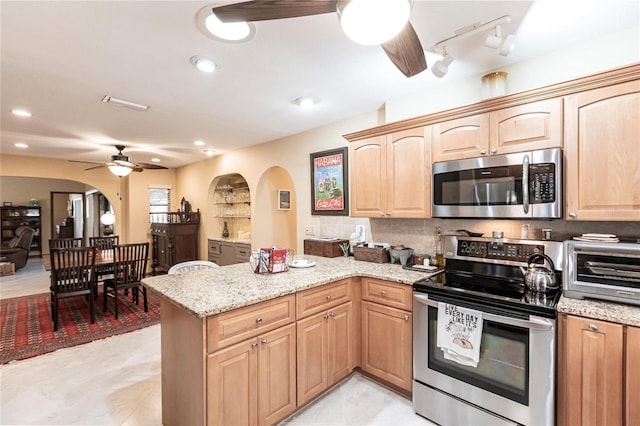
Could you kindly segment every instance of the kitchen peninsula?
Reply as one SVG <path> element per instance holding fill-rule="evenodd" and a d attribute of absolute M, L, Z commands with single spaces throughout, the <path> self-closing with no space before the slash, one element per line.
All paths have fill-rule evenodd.
<path fill-rule="evenodd" d="M 152 277 L 143 280 L 144 284 L 161 296 L 162 406 L 163 424 L 273 424 L 283 419 L 345 377 L 357 367 L 406 394 L 410 394 L 412 373 L 411 284 L 427 274 L 402 269 L 400 265 L 356 261 L 352 258 L 305 257 L 316 262 L 316 267 L 291 269 L 286 273 L 263 275 L 253 273 L 248 263 L 239 264 L 184 274 Z"/>

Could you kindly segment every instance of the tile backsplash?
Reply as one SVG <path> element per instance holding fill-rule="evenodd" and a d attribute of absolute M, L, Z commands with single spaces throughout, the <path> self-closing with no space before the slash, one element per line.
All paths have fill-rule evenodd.
<path fill-rule="evenodd" d="M 392 245 L 400 244 L 414 249 L 416 253 L 432 254 L 435 237 L 435 230 L 438 225 L 444 234 L 453 233 L 459 229 L 466 229 L 475 232 L 480 232 L 487 236 L 491 236 L 493 231 L 502 231 L 505 238 L 520 238 L 522 224 L 529 224 L 529 239 L 541 239 L 542 228 L 550 228 L 552 240 L 562 241 L 584 233 L 601 233 L 614 234 L 623 240 L 640 241 L 640 222 L 588 222 L 555 220 L 551 221 L 529 220 L 497 220 L 475 219 L 376 219 L 341 217 L 323 217 L 321 221 L 321 235 L 348 239 L 355 229 L 355 225 L 365 225 L 367 242 L 388 243 Z"/>

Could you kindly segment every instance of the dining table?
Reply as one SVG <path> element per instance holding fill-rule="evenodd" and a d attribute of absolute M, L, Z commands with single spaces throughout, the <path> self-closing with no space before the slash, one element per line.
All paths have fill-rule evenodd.
<path fill-rule="evenodd" d="M 94 267 L 104 267 L 113 266 L 114 262 L 114 252 L 111 248 L 106 250 L 95 250 L 94 252 L 95 260 Z M 46 271 L 51 271 L 51 258 L 49 254 L 43 256 L 43 263 Z"/>

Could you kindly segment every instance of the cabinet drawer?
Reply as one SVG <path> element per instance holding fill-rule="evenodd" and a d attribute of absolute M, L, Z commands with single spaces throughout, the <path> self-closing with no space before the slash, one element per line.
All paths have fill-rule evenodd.
<path fill-rule="evenodd" d="M 408 311 L 412 311 L 412 286 L 408 285 L 399 284 L 368 278 L 362 278 L 362 299 L 382 304 L 387 306 L 394 307 Z"/>
<path fill-rule="evenodd" d="M 322 311 L 328 308 L 347 302 L 351 300 L 351 292 L 350 279 L 344 279 L 331 284 L 324 285 L 320 287 L 304 291 L 296 295 L 297 311 L 297 320 L 305 317 Z"/>
<path fill-rule="evenodd" d="M 236 244 L 235 247 L 235 258 L 238 263 L 248 262 L 251 254 L 251 249 L 250 245 L 246 244 Z"/>
<path fill-rule="evenodd" d="M 295 295 L 282 297 L 258 304 L 213 316 L 207 319 L 207 349 L 209 353 L 230 345 L 293 322 L 295 318 Z"/>
<path fill-rule="evenodd" d="M 208 251 L 210 256 L 213 255 L 220 255 L 221 253 L 221 243 L 215 241 L 209 240 L 208 241 Z"/>

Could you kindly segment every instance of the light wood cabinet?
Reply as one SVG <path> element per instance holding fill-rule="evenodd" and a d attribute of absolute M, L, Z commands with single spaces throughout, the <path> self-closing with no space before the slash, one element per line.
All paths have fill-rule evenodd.
<path fill-rule="evenodd" d="M 622 425 L 630 426 L 640 424 L 640 366 L 637 362 L 637 354 L 640 349 L 640 328 L 569 315 L 561 314 L 559 318 L 558 409 L 558 424 L 562 426 L 585 425 L 603 425 L 607 426 Z"/>
<path fill-rule="evenodd" d="M 339 281 L 301 292 L 296 295 L 296 318 L 301 319 L 313 314 L 317 313 L 346 302 L 351 301 L 352 297 L 352 288 L 350 279 L 339 280 Z"/>
<path fill-rule="evenodd" d="M 640 364 L 639 360 L 640 348 L 640 328 L 636 327 L 626 327 L 626 378 L 625 391 L 626 395 L 625 414 L 625 426 L 640 426 Z"/>
<path fill-rule="evenodd" d="M 355 367 L 353 359 L 353 349 L 355 341 L 352 302 L 348 302 L 298 321 L 297 326 L 297 346 L 298 354 L 297 374 L 298 402 L 300 406 L 310 401 L 334 384 L 348 375 Z"/>
<path fill-rule="evenodd" d="M 566 97 L 566 219 L 570 220 L 621 221 L 640 221 L 640 135 L 640 80 L 587 91 Z"/>
<path fill-rule="evenodd" d="M 296 409 L 296 370 L 296 348 L 295 325 L 291 324 L 263 335 L 237 344 L 209 355 L 207 362 L 207 423 L 213 425 L 241 424 L 246 425 L 271 425 L 284 418 Z"/>
<path fill-rule="evenodd" d="M 504 154 L 558 147 L 562 147 L 563 99 L 555 98 L 516 106 L 438 123 L 431 126 L 432 138 L 432 157 L 435 162 Z"/>
<path fill-rule="evenodd" d="M 430 134 L 425 134 L 424 127 L 407 130 L 357 141 L 350 143 L 351 197 L 351 217 L 392 218 L 423 218 L 430 217 L 430 195 L 431 163 Z"/>
<path fill-rule="evenodd" d="M 372 279 L 363 279 L 362 303 L 361 315 L 362 319 L 361 331 L 362 337 L 361 369 L 409 393 L 412 386 L 412 323 L 411 300 L 407 293 L 411 293 L 411 287 Z M 397 306 L 405 309 L 400 309 L 390 306 Z M 373 303 L 368 300 L 373 300 L 378 303 Z"/>

